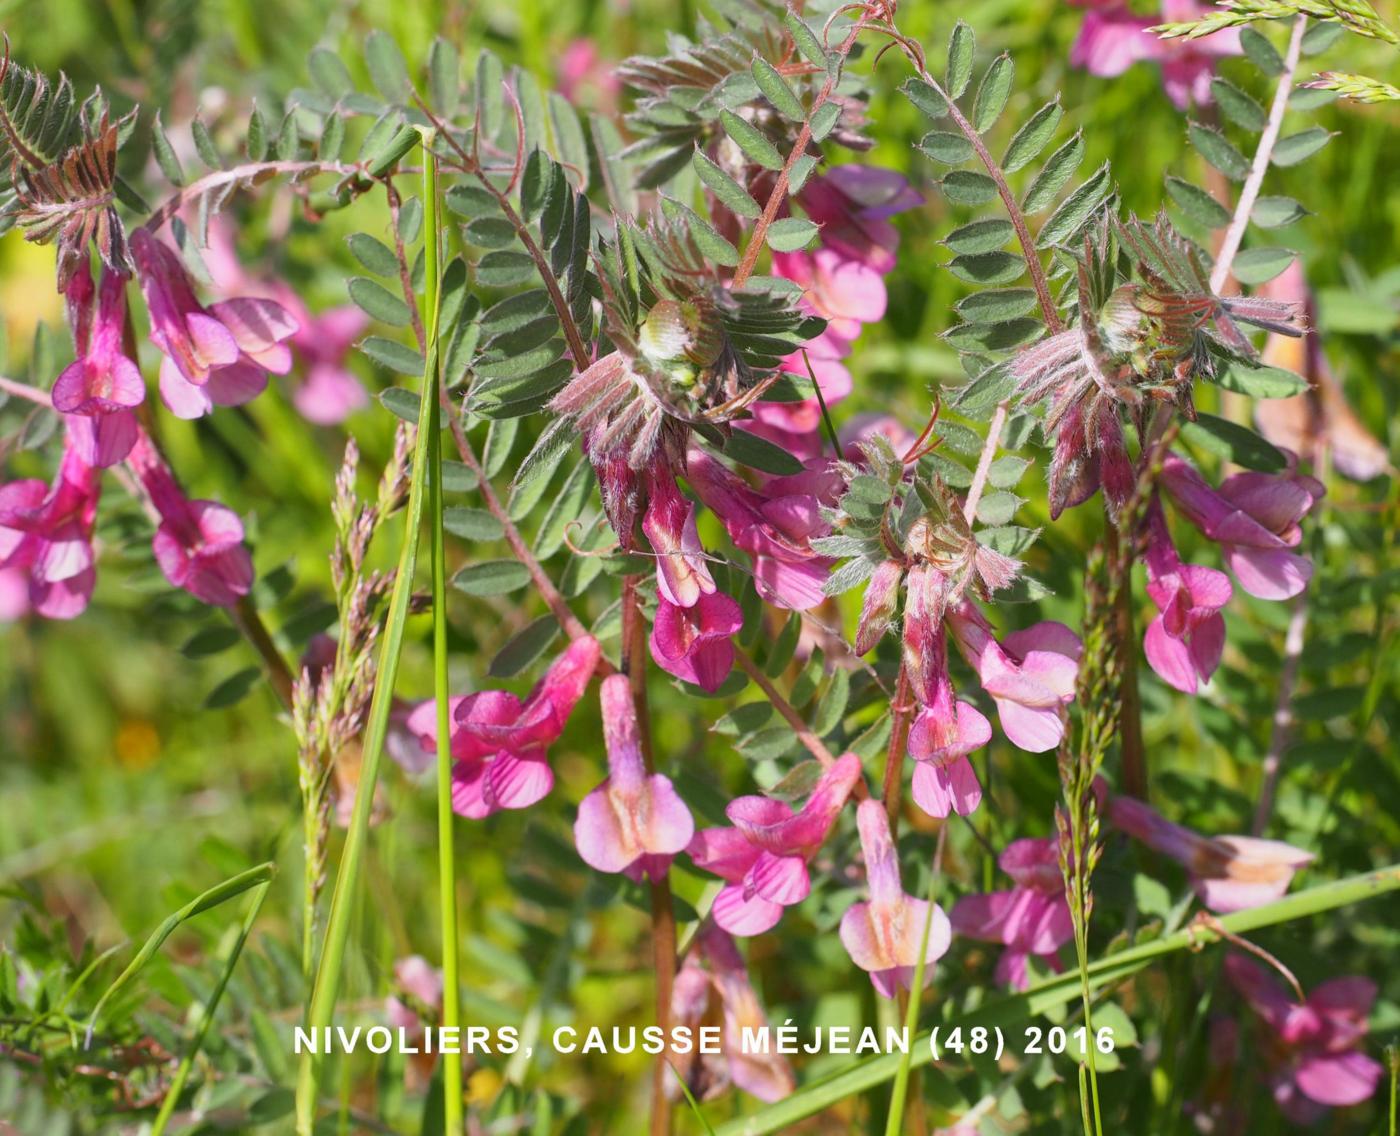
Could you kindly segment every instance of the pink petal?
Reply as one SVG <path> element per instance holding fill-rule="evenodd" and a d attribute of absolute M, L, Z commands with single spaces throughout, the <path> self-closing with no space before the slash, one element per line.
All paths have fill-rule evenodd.
<path fill-rule="evenodd" d="M 1158 615 L 1150 623 L 1144 636 L 1144 650 L 1148 663 L 1157 674 L 1172 687 L 1184 693 L 1195 694 L 1198 687 L 1198 672 L 1190 649 L 1185 641 L 1168 633 L 1165 628 L 1162 615 Z"/>
<path fill-rule="evenodd" d="M 187 380 L 174 360 L 168 356 L 161 360 L 159 379 L 159 388 L 162 399 L 168 409 L 178 418 L 189 420 L 201 417 L 211 412 L 214 404 L 203 386 L 197 386 Z"/>
<path fill-rule="evenodd" d="M 1366 1055 L 1358 1052 L 1314 1056 L 1303 1059 L 1295 1069 L 1294 1080 L 1301 1092 L 1317 1103 L 1337 1107 L 1353 1105 L 1369 1099 L 1373 1096 L 1383 1074 L 1383 1066 Z"/>
<path fill-rule="evenodd" d="M 768 900 L 787 906 L 801 902 L 810 892 L 810 879 L 804 859 L 800 856 L 780 856 L 767 852 L 762 852 L 743 881 L 745 887 Z"/>
<path fill-rule="evenodd" d="M 362 409 L 369 404 L 369 396 L 357 377 L 341 366 L 319 363 L 311 367 L 305 380 L 293 393 L 293 403 L 298 412 L 312 424 L 327 426 L 339 424 L 355 411 Z"/>
<path fill-rule="evenodd" d="M 1064 735 L 1064 724 L 1059 710 L 1051 708 L 1038 709 L 1005 699 L 995 699 L 1002 728 L 1008 739 L 1019 748 L 1034 753 L 1048 752 L 1058 746 Z"/>
<path fill-rule="evenodd" d="M 782 904 L 772 902 L 756 894 L 746 897 L 745 888 L 737 884 L 729 884 L 720 891 L 711 908 L 711 912 L 718 926 L 732 934 L 740 936 L 750 936 L 763 933 L 773 928 L 780 921 L 784 908 Z"/>
<path fill-rule="evenodd" d="M 1225 560 L 1241 586 L 1247 593 L 1261 599 L 1280 600 L 1296 596 L 1304 590 L 1312 575 L 1312 565 L 1306 558 L 1282 549 L 1267 550 L 1229 544 L 1224 549 Z"/>
<path fill-rule="evenodd" d="M 951 811 L 961 815 L 969 815 L 979 806 L 982 794 L 980 784 L 970 762 L 963 756 L 946 765 L 939 765 L 929 762 L 916 762 L 912 783 L 912 794 L 915 802 L 932 817 L 946 817 Z"/>
<path fill-rule="evenodd" d="M 535 804 L 550 792 L 553 786 L 554 778 L 551 768 L 544 760 L 518 757 L 509 753 L 501 753 L 487 764 L 485 796 L 499 808 L 520 809 Z"/>

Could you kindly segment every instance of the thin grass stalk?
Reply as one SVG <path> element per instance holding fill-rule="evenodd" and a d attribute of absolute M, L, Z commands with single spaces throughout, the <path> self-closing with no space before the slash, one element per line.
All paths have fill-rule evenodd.
<path fill-rule="evenodd" d="M 332 896 L 316 979 L 306 1011 L 305 1025 L 316 1036 L 331 1024 L 339 989 L 350 925 L 368 838 L 370 817 L 388 726 L 418 555 L 419 535 L 423 520 L 428 446 L 434 398 L 421 396 L 403 540 L 388 608 L 375 685 L 364 738 L 362 765 L 353 811 Z M 324 1055 L 307 1048 L 300 1057 L 296 1092 L 295 1125 L 296 1136 L 312 1136 Z M 438 370 L 438 346 L 435 340 L 428 343 L 422 390 L 429 393 Z"/>
<path fill-rule="evenodd" d="M 434 688 L 438 739 L 451 738 L 448 667 L 446 565 L 443 515 L 442 454 L 440 422 L 439 376 L 434 369 L 430 388 L 425 384 L 423 398 L 429 405 L 428 471 L 434 661 Z M 439 888 L 443 978 L 442 1026 L 449 1030 L 460 1029 L 458 925 L 455 883 L 454 813 L 452 805 L 452 747 L 445 741 L 438 745 L 437 760 Z M 424 140 L 424 188 L 426 239 L 426 265 L 424 307 L 429 358 L 436 360 L 438 352 L 440 259 L 439 255 L 437 161 Z M 463 1131 L 463 1090 L 461 1061 L 450 1054 L 443 1054 L 444 1123 L 447 1133 L 458 1134 Z"/>
<path fill-rule="evenodd" d="M 931 928 L 936 886 L 940 874 L 942 857 L 947 835 L 946 820 L 939 829 L 932 868 L 925 897 L 928 904 L 913 981 L 907 1002 L 904 1025 L 904 1036 L 911 1039 L 917 1031 L 919 1011 L 923 991 L 928 943 Z M 912 1044 L 908 1051 L 901 1054 L 892 1089 L 890 1106 L 884 1136 L 899 1136 L 903 1129 L 907 1093 L 911 1078 L 913 1050 Z"/>
<path fill-rule="evenodd" d="M 222 997 L 270 888 L 269 880 L 257 886 L 252 895 L 241 927 L 226 953 L 219 979 L 202 1009 L 202 1015 L 184 1053 L 152 1126 L 151 1136 L 162 1136 L 169 1122 L 190 1075 L 195 1060 L 202 1047 Z"/>

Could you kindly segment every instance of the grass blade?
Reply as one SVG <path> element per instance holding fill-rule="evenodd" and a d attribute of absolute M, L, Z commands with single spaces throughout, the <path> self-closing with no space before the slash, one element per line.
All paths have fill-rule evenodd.
<path fill-rule="evenodd" d="M 403 539 L 382 640 L 376 680 L 364 737 L 362 765 L 351 822 L 347 833 L 327 919 L 325 937 L 305 1021 L 306 1027 L 318 1033 L 331 1024 L 344 965 L 344 955 L 368 837 L 370 815 L 386 738 L 417 559 L 424 508 L 428 446 L 436 398 L 421 397 Z M 312 1136 L 324 1054 L 311 1052 L 309 1046 L 300 1057 L 296 1095 L 296 1136 Z M 422 389 L 430 392 L 438 369 L 437 343 L 428 346 Z"/>

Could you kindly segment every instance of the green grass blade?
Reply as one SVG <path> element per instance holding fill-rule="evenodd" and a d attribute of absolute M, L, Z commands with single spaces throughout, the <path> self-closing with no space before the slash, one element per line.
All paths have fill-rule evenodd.
<path fill-rule="evenodd" d="M 105 1005 L 154 956 L 171 933 L 181 924 L 199 914 L 219 905 L 253 887 L 269 882 L 277 872 L 275 864 L 268 862 L 235 875 L 203 893 L 165 919 L 154 931 L 128 966 L 100 997 L 90 1016 L 85 1046 L 89 1044 L 95 1026 Z"/>
<path fill-rule="evenodd" d="M 305 1022 L 307 1028 L 317 1032 L 330 1025 L 338 995 L 353 907 L 364 859 L 371 811 L 388 727 L 418 553 L 424 509 L 428 449 L 435 398 L 430 396 L 438 369 L 437 343 L 429 342 L 427 350 L 403 540 L 383 634 L 376 681 L 363 742 L 363 758 L 352 818 L 348 829 L 329 910 L 323 946 Z M 296 1095 L 296 1136 L 312 1136 L 324 1053 L 311 1053 L 309 1047 L 300 1057 Z"/>
<path fill-rule="evenodd" d="M 435 693 L 438 739 L 450 739 L 446 567 L 443 516 L 439 375 L 433 372 L 430 388 L 425 377 L 424 401 L 429 403 L 429 497 Z M 452 752 L 449 744 L 440 744 L 437 756 L 440 918 L 442 929 L 443 998 L 442 1025 L 450 1030 L 460 1028 L 460 1006 L 457 910 L 455 888 L 454 812 L 452 805 Z M 436 159 L 425 136 L 424 147 L 424 199 L 426 210 L 426 280 L 424 309 L 426 317 L 427 357 L 435 361 L 438 356 L 439 295 L 438 187 Z M 456 1135 L 463 1131 L 463 1093 L 461 1061 L 443 1057 L 444 1124 L 446 1132 Z"/>
<path fill-rule="evenodd" d="M 226 953 L 218 982 L 204 1006 L 201 1018 L 182 1058 L 153 1124 L 150 1136 L 162 1136 L 190 1074 L 195 1059 L 201 1049 L 221 999 L 268 893 L 270 883 L 265 882 L 257 886 L 252 896 L 241 927 Z"/>
<path fill-rule="evenodd" d="M 703 1127 L 708 1136 L 715 1136 L 715 1132 L 682 1076 L 673 1065 L 668 1065 L 676 1079 L 691 1111 Z"/>
<path fill-rule="evenodd" d="M 866 1091 L 896 1076 L 903 1054 L 889 1054 L 868 1060 L 804 1086 L 790 1096 L 751 1115 L 727 1123 L 717 1130 L 717 1136 L 760 1136 L 781 1131 L 853 1095 Z M 1333 910 L 1400 889 L 1400 863 L 1386 868 L 1315 887 L 1267 905 L 1220 917 L 1218 921 L 1229 934 L 1239 935 Z M 1014 1027 L 1056 1007 L 1064 1006 L 1081 996 L 1081 976 L 1075 971 L 1039 983 L 1020 993 L 991 1001 L 966 1017 L 946 1023 L 945 1027 Z M 1095 961 L 1087 968 L 1090 988 L 1096 990 L 1132 975 L 1163 955 L 1219 941 L 1220 936 L 1205 925 L 1196 925 Z M 927 1065 L 931 1057 L 927 1031 L 911 1041 L 911 1066 Z"/>

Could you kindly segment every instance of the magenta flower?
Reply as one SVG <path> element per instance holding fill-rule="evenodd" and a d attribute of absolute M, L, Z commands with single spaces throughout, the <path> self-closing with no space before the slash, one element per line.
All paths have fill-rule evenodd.
<path fill-rule="evenodd" d="M 1144 648 L 1148 662 L 1161 678 L 1180 692 L 1195 694 L 1200 683 L 1208 681 L 1221 660 L 1225 638 L 1225 623 L 1220 611 L 1233 595 L 1227 575 L 1216 570 L 1180 562 L 1159 504 L 1154 498 L 1147 517 L 1147 592 L 1160 611 L 1145 631 Z"/>
<path fill-rule="evenodd" d="M 20 480 L 0 486 L 0 568 L 24 571 L 28 581 L 28 604 L 39 614 L 52 619 L 71 619 L 85 611 L 95 584 L 95 560 L 92 538 L 100 486 L 96 472 L 67 441 L 52 488 L 37 479 Z"/>
<path fill-rule="evenodd" d="M 657 880 L 665 875 L 675 854 L 685 849 L 695 833 L 691 814 L 666 775 L 646 773 L 638 736 L 636 714 L 628 676 L 614 673 L 601 683 L 602 717 L 610 776 L 582 800 L 574 830 L 581 859 L 599 871 L 624 873 L 639 881 L 645 875 Z"/>
<path fill-rule="evenodd" d="M 1377 992 L 1375 982 L 1357 975 L 1332 979 L 1317 986 L 1302 1005 L 1292 1000 L 1279 982 L 1258 964 L 1235 953 L 1226 958 L 1224 966 L 1228 979 L 1267 1027 L 1263 1050 L 1271 1067 L 1273 1095 L 1282 1112 L 1297 1124 L 1313 1124 L 1323 1117 L 1327 1108 L 1351 1106 L 1372 1098 L 1383 1074 L 1383 1067 L 1360 1049 L 1368 1028 L 1367 1020 Z"/>
<path fill-rule="evenodd" d="M 590 636 L 573 641 L 556 660 L 524 701 L 510 692 L 489 690 L 450 700 L 453 725 L 450 744 L 455 763 L 453 773 L 453 809 L 460 815 L 479 820 L 503 809 L 523 809 L 538 802 L 552 790 L 554 778 L 545 749 L 561 735 L 573 708 L 582 696 L 602 654 L 598 642 Z M 436 716 L 430 699 L 409 715 L 408 726 L 426 751 L 437 752 Z"/>
<path fill-rule="evenodd" d="M 1318 481 L 1293 470 L 1277 475 L 1248 471 L 1231 475 L 1214 491 L 1195 468 L 1174 453 L 1163 462 L 1161 483 L 1182 513 L 1206 536 L 1220 544 L 1226 564 L 1245 591 L 1258 598 L 1272 600 L 1291 598 L 1305 589 L 1313 569 L 1306 557 L 1291 551 L 1301 543 L 1300 521 L 1326 492 Z"/>
<path fill-rule="evenodd" d="M 870 900 L 854 904 L 842 915 L 839 937 L 855 964 L 869 973 L 875 989 L 882 997 L 893 998 L 898 989 L 911 990 L 927 927 L 924 980 L 926 985 L 933 977 L 933 965 L 949 948 L 951 937 L 949 919 L 939 906 L 910 896 L 902 888 L 898 858 L 891 836 L 885 805 L 876 799 L 866 799 L 857 807 L 857 822 L 865 861 Z"/>
<path fill-rule="evenodd" d="M 807 864 L 825 840 L 852 789 L 861 777 L 860 759 L 848 753 L 825 770 L 805 805 L 796 814 L 786 803 L 762 796 L 744 796 L 732 801 L 725 812 L 735 827 L 703 829 L 696 833 L 687 850 L 695 864 L 727 881 L 711 908 L 716 924 L 733 935 L 747 936 L 766 932 L 777 924 L 785 907 L 801 902 L 811 892 Z"/>
<path fill-rule="evenodd" d="M 250 591 L 254 577 L 252 561 L 244 542 L 244 528 L 236 512 L 214 501 L 187 499 L 151 440 L 141 433 L 127 460 L 161 519 L 152 543 L 155 557 L 168 582 L 213 606 L 232 606 Z"/>
<path fill-rule="evenodd" d="M 1184 111 L 1193 103 L 1204 106 L 1212 101 L 1210 86 L 1217 58 L 1242 54 L 1238 28 L 1225 29 L 1196 39 L 1161 39 L 1147 29 L 1161 23 L 1193 21 L 1211 9 L 1192 0 L 1163 0 L 1160 19 L 1136 17 L 1122 0 L 1087 0 L 1088 11 L 1070 54 L 1070 65 L 1083 68 L 1099 77 L 1117 77 L 1138 61 L 1159 63 L 1164 87 L 1175 107 Z"/>
<path fill-rule="evenodd" d="M 744 1044 L 744 1030 L 758 1031 L 768 1026 L 767 1016 L 752 985 L 742 957 L 731 935 L 707 921 L 699 931 L 696 945 L 675 977 L 671 1006 L 673 1023 L 695 1030 L 718 1019 L 723 1032 L 721 1054 L 701 1053 L 698 1046 L 668 1058 L 679 1078 L 697 1099 L 711 1099 L 723 1093 L 730 1083 L 767 1103 L 787 1097 L 795 1088 L 795 1079 L 788 1061 L 773 1047 L 770 1052 L 750 1052 Z M 678 1087 L 674 1089 L 668 1084 L 668 1095 L 680 1095 Z"/>
<path fill-rule="evenodd" d="M 355 343 L 368 325 L 368 317 L 357 307 L 345 304 L 313 316 L 289 289 L 278 289 L 280 301 L 298 324 L 290 343 L 297 357 L 305 366 L 305 378 L 292 394 L 293 405 L 306 420 L 317 425 L 335 425 L 369 404 L 369 396 L 359 378 L 350 370 L 347 362 Z"/>
<path fill-rule="evenodd" d="M 1065 726 L 1062 708 L 1073 700 L 1082 642 L 1067 626 L 1048 620 L 1008 635 L 999 644 L 981 611 L 966 599 L 948 612 L 950 626 L 960 651 L 979 676 L 982 686 L 995 702 L 1003 730 L 1010 742 L 1030 752 L 1045 752 L 1056 747 L 1063 738 Z"/>
<path fill-rule="evenodd" d="M 258 395 L 266 385 L 268 371 L 284 374 L 291 369 L 292 354 L 285 342 L 296 332 L 296 322 L 287 310 L 272 300 L 252 298 L 230 299 L 205 308 L 196 297 L 188 276 L 176 253 L 144 229 L 132 233 L 131 248 L 151 319 L 151 339 L 164 355 L 160 377 L 161 396 L 175 416 L 194 419 L 210 412 L 214 405 L 240 405 Z"/>
<path fill-rule="evenodd" d="M 907 750 L 916 762 L 913 778 L 913 795 L 916 803 L 933 817 L 945 817 L 952 811 L 964 816 L 978 808 L 982 790 L 967 756 L 990 740 L 990 727 L 984 716 L 968 703 L 956 702 L 948 668 L 944 621 L 947 599 L 947 578 L 928 564 L 917 564 L 908 569 L 905 594 L 903 653 L 911 690 L 920 708 L 911 726 Z M 872 583 L 887 588 L 888 582 L 878 570 Z"/>
<path fill-rule="evenodd" d="M 750 487 L 720 463 L 697 449 L 688 454 L 687 478 L 704 504 L 720 518 L 735 546 L 753 556 L 754 582 L 761 597 L 778 607 L 807 611 L 825 598 L 822 589 L 833 561 L 812 552 L 808 540 L 826 529 L 816 497 L 805 493 L 766 495 Z"/>
<path fill-rule="evenodd" d="M 1029 956 L 1040 957 L 1057 972 L 1061 969 L 1057 956 L 1058 949 L 1074 937 L 1071 916 L 1065 897 L 1056 838 L 1020 838 L 1009 844 L 998 859 L 999 867 L 1013 879 L 1015 886 L 1008 890 L 959 898 L 951 913 L 951 928 L 960 935 L 1005 945 L 994 972 L 997 981 L 1023 991 L 1028 984 L 1027 963 Z"/>
<path fill-rule="evenodd" d="M 720 687 L 731 671 L 734 659 L 734 647 L 730 637 L 742 627 L 743 617 L 738 603 L 723 593 L 717 591 L 701 597 L 692 607 L 679 607 L 669 602 L 664 595 L 659 596 L 649 643 L 653 660 L 665 671 L 712 693 Z"/>
<path fill-rule="evenodd" d="M 3 567 L 0 571 L 0 623 L 14 622 L 27 614 L 30 610 L 29 579 L 25 572 L 17 568 Z M 4 542 L 5 534 L 0 530 L 0 542 Z"/>
<path fill-rule="evenodd" d="M 653 462 L 646 472 L 647 505 L 643 520 L 643 530 L 657 557 L 657 578 L 659 595 L 667 603 L 684 608 L 694 607 L 703 596 L 714 594 L 716 587 L 705 560 L 705 553 L 698 537 L 695 506 L 681 494 L 674 478 L 664 464 Z"/>
<path fill-rule="evenodd" d="M 65 295 L 77 357 L 56 379 L 52 392 L 53 407 L 68 418 L 73 447 L 87 464 L 102 469 L 122 461 L 136 440 L 137 422 L 131 410 L 145 399 L 145 385 L 138 367 L 122 350 L 125 321 L 125 286 L 130 278 L 103 267 L 100 290 L 95 289 L 88 263 L 81 263 L 70 280 Z"/>
<path fill-rule="evenodd" d="M 882 274 L 892 271 L 899 244 L 899 233 L 889 221 L 892 216 L 919 206 L 923 199 L 902 174 L 894 170 L 852 163 L 834 167 L 823 174 L 810 178 L 798 196 L 799 202 L 810 219 L 822 227 L 821 244 L 845 259 L 859 262 Z"/>
<path fill-rule="evenodd" d="M 1166 819 L 1141 801 L 1118 795 L 1108 803 L 1108 817 L 1114 825 L 1159 852 L 1181 863 L 1187 870 L 1193 888 L 1206 907 L 1223 914 L 1254 907 L 1280 898 L 1286 893 L 1296 871 L 1313 861 L 1313 854 L 1282 842 L 1244 836 L 1206 837 Z"/>

